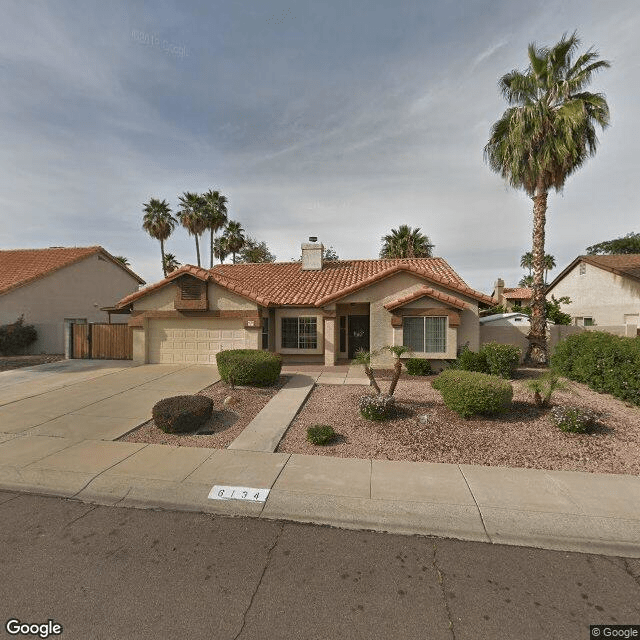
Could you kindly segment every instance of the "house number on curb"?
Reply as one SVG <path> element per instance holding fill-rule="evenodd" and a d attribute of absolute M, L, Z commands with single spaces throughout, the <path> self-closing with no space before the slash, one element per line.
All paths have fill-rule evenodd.
<path fill-rule="evenodd" d="M 265 502 L 269 493 L 270 489 L 264 489 L 235 486 L 228 486 L 214 485 L 208 496 L 209 499 L 220 500 L 241 500 L 255 502 Z"/>

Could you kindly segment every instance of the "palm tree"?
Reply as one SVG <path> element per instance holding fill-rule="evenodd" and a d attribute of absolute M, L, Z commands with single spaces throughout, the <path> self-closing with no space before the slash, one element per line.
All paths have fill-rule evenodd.
<path fill-rule="evenodd" d="M 392 353 L 394 357 L 394 373 L 388 395 L 393 396 L 402 371 L 402 365 L 401 356 L 409 351 L 408 347 L 401 345 L 397 345 L 393 346 L 388 346 L 385 348 Z"/>
<path fill-rule="evenodd" d="M 383 244 L 380 253 L 380 258 L 425 258 L 432 257 L 432 250 L 434 246 L 430 241 L 429 238 L 420 232 L 420 228 L 413 229 L 407 225 L 402 225 L 397 229 L 392 229 L 390 234 L 383 236 L 382 241 Z"/>
<path fill-rule="evenodd" d="M 377 396 L 380 395 L 381 391 L 375 377 L 371 364 L 371 357 L 377 354 L 363 349 L 358 349 L 354 354 L 354 358 L 351 364 L 361 365 L 364 367 L 364 371 L 370 382 L 370 386 L 372 386 Z"/>
<path fill-rule="evenodd" d="M 124 266 L 128 267 L 130 266 L 130 262 L 129 262 L 127 257 L 123 256 L 114 256 L 114 259 L 120 263 Z"/>
<path fill-rule="evenodd" d="M 219 230 L 223 228 L 227 221 L 227 209 L 228 199 L 217 191 L 210 190 L 203 194 L 204 208 L 204 215 L 207 223 L 207 227 L 210 231 L 210 268 L 213 268 L 214 250 L 214 236 Z"/>
<path fill-rule="evenodd" d="M 226 239 L 223 235 L 214 240 L 214 255 L 218 260 L 219 258 L 221 265 L 230 253 L 227 248 Z"/>
<path fill-rule="evenodd" d="M 530 277 L 532 273 L 533 263 L 533 256 L 532 252 L 527 252 L 521 256 L 520 265 L 523 269 L 528 268 Z"/>
<path fill-rule="evenodd" d="M 544 258 L 545 280 L 545 285 L 548 281 L 548 272 L 556 267 L 556 262 L 554 256 L 549 254 L 545 254 Z"/>
<path fill-rule="evenodd" d="M 529 288 L 533 286 L 534 279 L 533 275 L 527 275 L 522 277 L 518 283 L 518 287 Z"/>
<path fill-rule="evenodd" d="M 499 82 L 503 95 L 510 106 L 492 128 L 490 138 L 484 149 L 484 156 L 491 169 L 501 175 L 515 188 L 522 188 L 533 200 L 533 221 L 532 246 L 534 278 L 531 329 L 528 336 L 529 344 L 525 358 L 527 362 L 547 363 L 548 359 L 546 336 L 545 300 L 543 275 L 544 261 L 545 224 L 548 193 L 551 189 L 561 190 L 567 178 L 583 165 L 587 158 L 595 154 L 597 146 L 596 125 L 604 129 L 609 123 L 609 109 L 604 95 L 585 91 L 595 72 L 611 65 L 608 61 L 598 59 L 599 54 L 590 49 L 573 60 L 572 56 L 581 43 L 575 33 L 568 37 L 566 33 L 553 48 L 539 47 L 531 43 L 528 49 L 529 67 L 524 71 L 513 70 L 502 77 Z"/>
<path fill-rule="evenodd" d="M 186 228 L 189 234 L 195 237 L 198 268 L 201 264 L 199 242 L 199 238 L 208 226 L 203 211 L 203 206 L 204 202 L 202 196 L 192 192 L 186 192 L 178 198 L 181 204 L 181 208 L 177 214 L 181 224 Z"/>
<path fill-rule="evenodd" d="M 143 222 L 143 229 L 148 232 L 151 237 L 160 241 L 163 273 L 166 278 L 167 272 L 165 266 L 165 262 L 164 241 L 168 239 L 173 231 L 177 222 L 171 213 L 168 201 L 151 198 L 148 203 L 143 203 L 143 209 L 144 213 Z"/>
<path fill-rule="evenodd" d="M 226 225 L 224 235 L 226 247 L 230 254 L 231 252 L 234 265 L 236 261 L 236 253 L 241 250 L 245 243 L 244 230 L 238 221 L 229 221 Z"/>
<path fill-rule="evenodd" d="M 177 260 L 176 256 L 171 253 L 166 253 L 164 257 L 164 266 L 165 274 L 168 274 L 176 270 L 180 267 L 180 263 Z"/>

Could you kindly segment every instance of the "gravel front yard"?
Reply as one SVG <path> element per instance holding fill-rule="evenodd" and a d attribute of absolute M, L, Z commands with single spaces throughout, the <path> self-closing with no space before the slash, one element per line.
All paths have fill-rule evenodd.
<path fill-rule="evenodd" d="M 152 419 L 141 425 L 134 431 L 120 438 L 121 441 L 172 445 L 176 446 L 226 448 L 243 430 L 276 393 L 288 382 L 287 376 L 280 376 L 278 383 L 273 386 L 264 388 L 248 387 L 237 387 L 233 389 L 227 384 L 221 381 L 201 391 L 198 395 L 206 395 L 214 400 L 213 416 L 200 431 L 211 431 L 211 434 L 168 434 L 157 428 Z M 232 400 L 228 406 L 223 405 L 224 400 L 230 396 Z"/>
<path fill-rule="evenodd" d="M 64 359 L 64 354 L 43 354 L 41 355 L 4 356 L 0 356 L 0 371 L 4 371 L 33 366 L 59 361 Z"/>
<path fill-rule="evenodd" d="M 532 395 L 521 378 L 513 382 L 514 390 L 513 407 L 509 413 L 496 419 L 474 418 L 465 421 L 444 406 L 439 393 L 431 388 L 431 378 L 409 379 L 402 377 L 395 392 L 398 414 L 392 419 L 381 422 L 372 422 L 360 417 L 358 410 L 358 398 L 367 391 L 365 387 L 317 385 L 278 447 L 280 452 L 349 457 L 534 468 L 639 475 L 640 471 L 640 408 L 631 406 L 608 395 L 596 393 L 582 384 L 570 383 L 567 391 L 554 393 L 552 403 L 588 407 L 600 412 L 603 417 L 593 432 L 585 435 L 564 433 L 552 424 L 547 411 L 540 410 L 533 404 Z M 306 428 L 315 424 L 330 424 L 341 436 L 329 446 L 318 447 L 306 442 Z M 386 380 L 381 385 L 383 392 L 388 389 Z"/>

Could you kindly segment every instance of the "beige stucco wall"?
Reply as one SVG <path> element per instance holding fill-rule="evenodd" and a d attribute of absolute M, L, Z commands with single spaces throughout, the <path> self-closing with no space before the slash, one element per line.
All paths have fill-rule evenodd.
<path fill-rule="evenodd" d="M 208 298 L 208 306 L 209 310 L 231 310 L 246 311 L 257 310 L 258 305 L 254 302 L 227 290 L 214 283 L 209 283 L 207 292 Z M 134 302 L 133 308 L 135 311 L 146 310 L 175 310 L 175 300 L 177 284 L 172 281 L 165 286 L 148 294 Z"/>
<path fill-rule="evenodd" d="M 23 313 L 26 323 L 34 325 L 38 333 L 38 340 L 30 349 L 30 353 L 65 353 L 65 319 L 85 319 L 89 322 L 108 322 L 108 314 L 99 308 L 112 306 L 124 297 L 138 290 L 138 281 L 117 265 L 101 256 L 92 255 L 79 262 L 65 267 L 47 276 L 0 296 L 0 324 L 12 323 Z M 129 315 L 112 315 L 112 322 L 127 322 Z"/>
<path fill-rule="evenodd" d="M 567 295 L 573 303 L 561 307 L 564 312 L 568 313 L 574 318 L 593 317 L 597 329 L 611 327 L 624 335 L 624 325 L 633 323 L 633 319 L 625 316 L 640 314 L 640 283 L 629 278 L 624 278 L 603 269 L 585 263 L 586 271 L 584 275 L 580 275 L 580 264 L 576 265 L 548 294 L 548 300 L 553 295 L 556 299 Z"/>
<path fill-rule="evenodd" d="M 454 295 L 468 304 L 469 308 L 460 312 L 461 324 L 457 328 L 448 326 L 447 335 L 447 352 L 442 354 L 410 354 L 414 357 L 424 357 L 430 359 L 452 359 L 456 357 L 457 347 L 468 342 L 471 349 L 477 350 L 479 345 L 478 307 L 476 301 L 435 284 L 427 283 L 418 277 L 408 273 L 399 273 L 356 292 L 340 300 L 340 305 L 370 302 L 370 342 L 371 350 L 379 350 L 388 345 L 401 345 L 403 341 L 402 327 L 394 328 L 390 325 L 392 314 L 384 308 L 385 304 L 406 296 L 421 288 L 426 284 L 435 290 L 447 294 Z M 408 304 L 404 308 L 445 307 L 442 303 L 432 298 L 426 297 Z M 392 364 L 393 356 L 385 349 L 375 359 L 375 364 L 380 367 Z"/>
<path fill-rule="evenodd" d="M 528 347 L 528 341 L 526 337 L 529 331 L 530 327 L 525 325 L 521 327 L 514 326 L 498 325 L 495 321 L 486 325 L 480 325 L 480 346 L 490 342 L 496 342 L 502 344 L 510 344 L 520 347 L 521 351 L 521 356 L 520 360 L 522 363 Z M 559 325 L 550 325 L 547 331 L 547 335 L 549 350 L 549 355 L 553 353 L 559 341 L 570 335 L 584 331 L 582 327 Z"/>

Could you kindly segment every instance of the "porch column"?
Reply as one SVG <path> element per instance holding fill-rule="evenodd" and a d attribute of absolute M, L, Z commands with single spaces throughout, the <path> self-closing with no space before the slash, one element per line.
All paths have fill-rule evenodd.
<path fill-rule="evenodd" d="M 324 317 L 324 362 L 325 366 L 335 366 L 337 359 L 337 341 L 336 337 L 337 329 L 336 316 L 332 317 Z"/>

